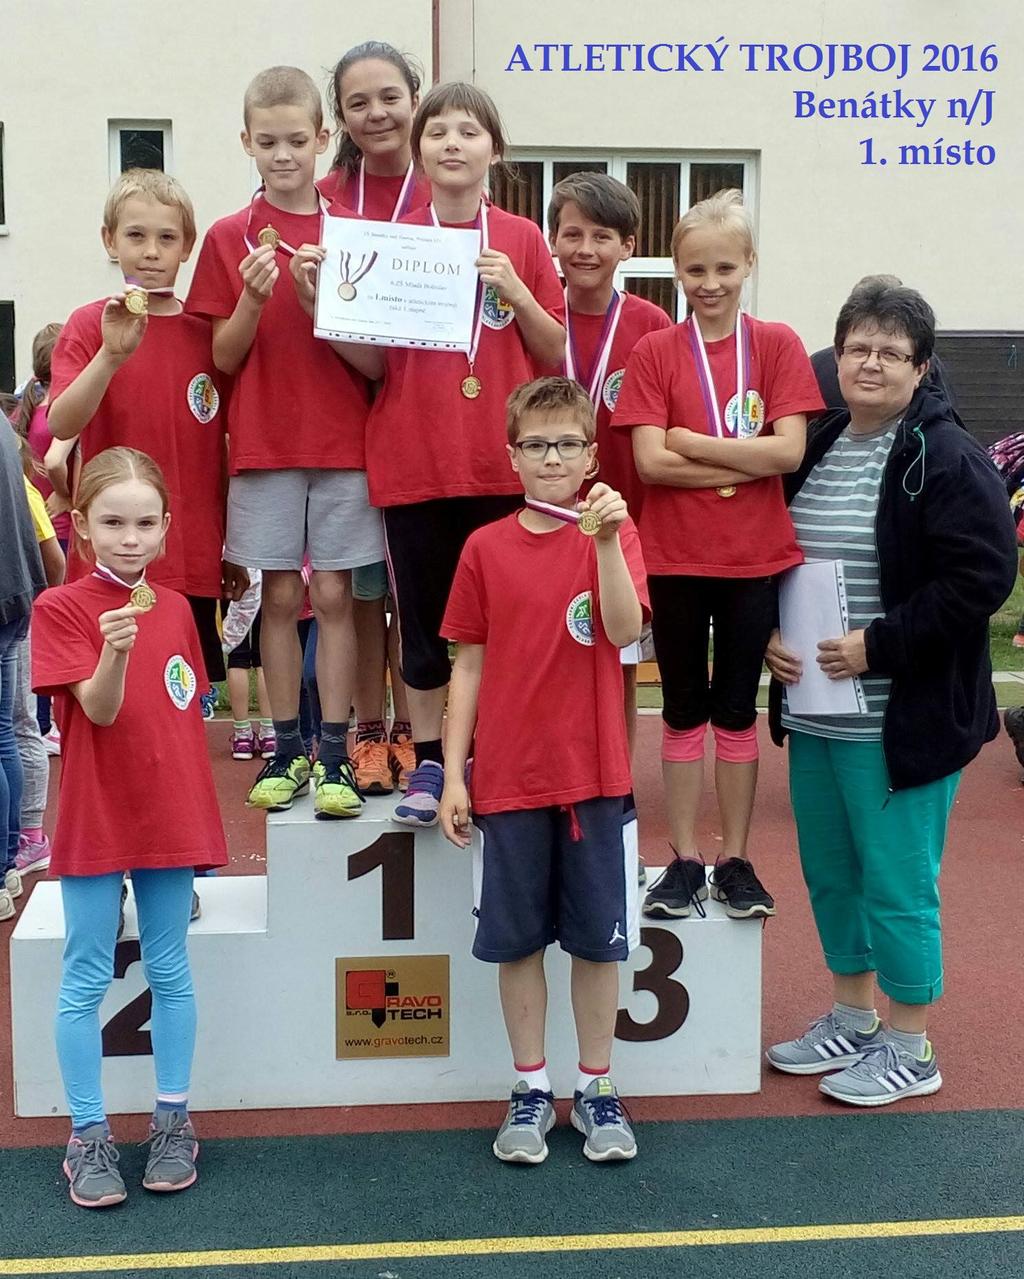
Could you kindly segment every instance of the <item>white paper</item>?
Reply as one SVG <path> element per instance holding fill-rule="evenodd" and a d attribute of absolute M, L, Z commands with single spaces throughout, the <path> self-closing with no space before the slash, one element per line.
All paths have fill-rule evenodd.
<path fill-rule="evenodd" d="M 784 646 L 803 661 L 802 679 L 786 688 L 788 708 L 793 715 L 852 715 L 865 713 L 867 708 L 860 680 L 856 677 L 833 681 L 823 672 L 817 662 L 819 642 L 845 635 L 848 630 L 848 612 L 842 562 L 830 561 L 809 561 L 788 571 L 781 578 L 779 592 L 780 635 Z"/>
<path fill-rule="evenodd" d="M 323 220 L 323 244 L 328 254 L 318 269 L 314 327 L 315 337 L 339 341 L 360 341 L 381 345 L 463 351 L 470 350 L 479 275 L 474 265 L 480 250 L 480 234 L 476 230 L 402 224 L 325 216 Z"/>

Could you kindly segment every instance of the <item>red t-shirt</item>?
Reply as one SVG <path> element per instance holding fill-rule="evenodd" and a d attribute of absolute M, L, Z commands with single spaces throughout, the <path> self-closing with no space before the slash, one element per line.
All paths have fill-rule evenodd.
<path fill-rule="evenodd" d="M 226 844 L 210 765 L 196 674 L 204 671 L 201 648 L 188 602 L 178 593 L 157 586 L 155 607 L 138 618 L 139 631 L 128 661 L 123 704 L 112 726 L 94 725 L 67 687 L 94 675 L 103 645 L 97 619 L 102 613 L 128 604 L 128 588 L 92 574 L 71 584 L 47 590 L 34 603 L 31 633 L 31 671 L 34 690 L 55 697 L 61 730 L 62 785 L 50 869 L 52 875 L 97 875 L 135 868 L 214 867 L 227 864 Z"/>
<path fill-rule="evenodd" d="M 690 489 L 656 484 L 647 486 L 640 529 L 649 573 L 743 578 L 773 575 L 803 560 L 784 501 L 781 477 L 773 476 L 737 485 L 735 495 L 723 499 L 715 489 Z M 711 433 L 691 346 L 689 320 L 641 339 L 629 358 L 612 424 L 615 429 L 645 424 L 666 428 L 678 426 Z M 820 411 L 823 404 L 809 359 L 798 336 L 785 324 L 763 322 L 746 316 L 750 356 L 745 413 L 770 434 L 772 422 L 784 416 Z M 726 406 L 736 395 L 736 335 L 705 344 L 721 415 L 727 421 Z"/>
<path fill-rule="evenodd" d="M 406 175 L 389 176 L 366 173 L 364 181 L 364 205 L 362 216 L 369 220 L 391 221 Z M 358 171 L 343 178 L 340 169 L 334 168 L 316 184 L 324 198 L 338 203 L 353 212 L 358 212 Z M 422 175 L 414 173 L 413 181 L 402 216 L 429 204 L 431 199 L 430 183 Z"/>
<path fill-rule="evenodd" d="M 620 492 L 626 500 L 631 517 L 639 525 L 646 488 L 636 472 L 630 433 L 611 430 L 610 425 L 624 376 L 627 359 L 640 338 L 648 333 L 672 327 L 673 321 L 661 308 L 638 296 L 626 293 L 601 386 L 597 405 L 598 479 Z M 575 372 L 581 382 L 587 377 L 598 354 L 598 347 L 606 316 L 574 313 L 571 319 L 578 367 Z M 565 324 L 565 302 L 557 316 Z"/>
<path fill-rule="evenodd" d="M 197 316 L 179 315 L 150 315 L 140 346 L 115 373 L 97 410 L 81 434 L 79 445 L 81 465 L 112 446 L 128 446 L 146 453 L 160 466 L 168 489 L 171 515 L 164 555 L 151 563 L 149 581 L 196 596 L 220 597 L 224 522 L 226 467 L 222 397 L 225 379 L 213 367 L 210 324 Z M 82 372 L 102 346 L 101 318 L 105 300 L 99 300 L 74 311 L 62 330 L 52 357 L 51 406 Z M 71 572 L 84 571 L 81 560 L 72 556 Z"/>
<path fill-rule="evenodd" d="M 284 251 L 277 252 L 280 274 L 270 298 L 264 306 L 252 345 L 234 378 L 227 419 L 231 474 L 247 470 L 279 470 L 291 468 L 365 469 L 364 437 L 369 397 L 367 381 L 336 354 L 327 341 L 314 338 L 312 321 L 299 304 Z M 212 318 L 230 318 L 243 288 L 238 266 L 250 252 L 245 235 L 255 247 L 260 229 L 270 223 L 291 246 L 321 242 L 321 214 L 292 214 L 271 206 L 261 197 L 252 205 L 215 223 L 205 235 L 186 305 L 188 311 Z M 355 216 L 337 204 L 329 209 L 332 216 Z"/>
<path fill-rule="evenodd" d="M 373 403 L 367 428 L 367 468 L 371 502 L 380 508 L 440 498 L 520 493 L 521 487 L 506 454 L 505 402 L 512 389 L 538 375 L 515 320 L 514 310 L 490 287 L 485 290 L 483 320 L 474 371 L 483 386 L 477 399 L 466 399 L 459 388 L 469 369 L 466 353 L 386 348 L 386 372 L 382 390 Z M 536 224 L 490 205 L 488 223 L 490 247 L 506 252 L 521 280 L 542 308 L 554 315 L 563 296 L 548 246 Z M 401 220 L 408 224 L 431 225 L 430 211 L 426 207 Z"/>
<path fill-rule="evenodd" d="M 488 813 L 574 803 L 596 797 L 626 795 L 632 787 L 623 705 L 622 669 L 618 650 L 606 638 L 600 620 L 595 543 L 568 525 L 546 534 L 530 533 L 513 514 L 471 533 L 461 554 L 442 626 L 442 635 L 458 642 L 487 645 L 479 694 L 471 788 L 474 811 Z M 646 618 L 649 614 L 645 566 L 635 525 L 627 521 L 620 534 L 623 551 Z"/>

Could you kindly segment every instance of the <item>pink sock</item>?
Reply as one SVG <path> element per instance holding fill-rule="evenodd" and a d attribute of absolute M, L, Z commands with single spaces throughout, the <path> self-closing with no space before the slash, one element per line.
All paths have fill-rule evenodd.
<path fill-rule="evenodd" d="M 756 732 L 756 725 L 738 732 L 728 730 L 712 725 L 715 742 L 716 759 L 731 763 L 752 763 L 758 759 L 758 748 Z"/>
<path fill-rule="evenodd" d="M 662 759 L 669 762 L 693 762 L 704 759 L 704 741 L 707 725 L 703 724 L 691 729 L 679 731 L 671 728 L 665 723 L 663 730 Z"/>
<path fill-rule="evenodd" d="M 42 827 L 29 828 L 27 827 L 21 827 L 21 833 L 29 842 L 36 843 L 42 842 L 43 838 L 43 832 Z"/>

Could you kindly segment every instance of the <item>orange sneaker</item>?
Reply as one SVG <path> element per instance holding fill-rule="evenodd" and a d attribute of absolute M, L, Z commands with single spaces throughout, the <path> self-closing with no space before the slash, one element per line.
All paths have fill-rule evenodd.
<path fill-rule="evenodd" d="M 368 795 L 382 795 L 392 793 L 394 786 L 389 760 L 389 750 L 387 741 L 373 740 L 366 740 L 355 744 L 351 757 L 358 789 Z"/>
<path fill-rule="evenodd" d="M 416 767 L 415 750 L 411 738 L 404 737 L 399 741 L 389 741 L 388 746 L 390 769 L 395 782 L 401 792 L 406 792 L 411 774 Z"/>

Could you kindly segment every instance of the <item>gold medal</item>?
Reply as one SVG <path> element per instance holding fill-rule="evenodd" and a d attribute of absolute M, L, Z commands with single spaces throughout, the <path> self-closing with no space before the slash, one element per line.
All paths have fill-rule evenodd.
<path fill-rule="evenodd" d="M 269 224 L 260 230 L 257 236 L 257 241 L 260 246 L 269 246 L 276 249 L 281 240 L 280 233 L 271 225 Z"/>
<path fill-rule="evenodd" d="M 593 511 L 588 509 L 581 513 L 577 525 L 579 531 L 587 536 L 594 536 L 599 532 L 602 526 L 602 521 L 600 516 Z"/>
<path fill-rule="evenodd" d="M 730 485 L 717 488 L 716 491 L 719 497 L 724 498 L 730 498 L 736 495 L 737 489 L 735 485 Z"/>
<path fill-rule="evenodd" d="M 480 379 L 473 374 L 470 374 L 461 381 L 461 392 L 464 397 L 471 400 L 478 398 L 482 390 L 482 384 Z"/>
<path fill-rule="evenodd" d="M 140 583 L 132 589 L 129 602 L 133 606 L 145 612 L 151 610 L 156 602 L 156 594 L 150 586 L 144 583 Z"/>
<path fill-rule="evenodd" d="M 141 316 L 148 313 L 148 294 L 142 288 L 130 288 L 125 292 L 124 306 L 133 316 Z"/>
<path fill-rule="evenodd" d="M 346 302 L 351 301 L 357 296 L 357 291 L 355 285 L 346 280 L 339 284 L 338 289 L 338 294 L 341 300 Z"/>

